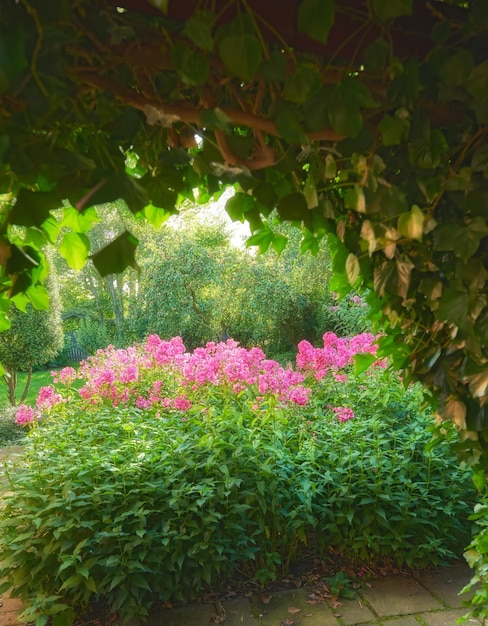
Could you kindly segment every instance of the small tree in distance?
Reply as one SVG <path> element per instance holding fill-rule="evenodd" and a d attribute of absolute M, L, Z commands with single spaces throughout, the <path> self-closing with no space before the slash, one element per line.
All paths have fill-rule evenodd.
<path fill-rule="evenodd" d="M 7 386 L 9 403 L 13 406 L 17 404 L 16 395 L 19 372 L 27 372 L 27 379 L 19 400 L 19 404 L 25 400 L 30 384 L 33 367 L 44 365 L 56 357 L 63 346 L 63 335 L 61 313 L 61 304 L 56 275 L 52 262 L 52 252 L 48 249 L 45 253 L 50 267 L 50 271 L 45 283 L 50 299 L 50 307 L 46 310 L 36 310 L 31 304 L 27 305 L 25 312 L 13 307 L 10 312 L 12 324 L 8 330 L 0 334 L 0 362 L 5 370 L 4 379 Z"/>

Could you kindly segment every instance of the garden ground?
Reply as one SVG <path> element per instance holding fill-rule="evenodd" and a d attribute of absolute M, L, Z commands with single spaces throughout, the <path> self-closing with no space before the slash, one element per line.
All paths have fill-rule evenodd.
<path fill-rule="evenodd" d="M 159 609 L 151 613 L 146 626 L 202 626 L 216 624 L 228 626 L 354 626 L 378 625 L 389 626 L 454 626 L 467 610 L 462 608 L 464 597 L 457 594 L 471 578 L 471 571 L 464 562 L 447 567 L 438 567 L 421 574 L 386 576 L 374 577 L 363 587 L 356 590 L 355 598 L 333 603 L 324 596 L 319 585 L 281 591 L 273 594 L 261 594 L 225 601 L 172 609 Z M 21 606 L 20 600 L 10 599 L 6 593 L 0 600 L 0 626 L 15 626 Z M 478 620 L 470 618 L 466 624 L 481 624 Z M 91 623 L 100 626 L 105 622 L 96 620 Z"/>

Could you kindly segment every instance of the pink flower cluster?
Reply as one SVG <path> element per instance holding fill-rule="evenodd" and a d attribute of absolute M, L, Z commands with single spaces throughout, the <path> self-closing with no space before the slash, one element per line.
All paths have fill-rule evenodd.
<path fill-rule="evenodd" d="M 260 395 L 275 395 L 280 402 L 306 406 L 311 390 L 301 385 L 306 375 L 291 369 L 285 369 L 275 361 L 267 359 L 260 348 L 245 349 L 232 339 L 219 343 L 210 342 L 203 348 L 197 348 L 191 353 L 187 352 L 180 336 L 167 341 L 161 339 L 156 335 L 150 335 L 145 344 L 117 350 L 112 346 L 98 352 L 81 364 L 78 377 L 86 382 L 78 391 L 83 400 L 91 404 L 107 402 L 114 406 L 129 404 L 144 410 L 157 406 L 185 411 L 192 406 L 191 394 L 211 385 L 229 389 L 236 395 L 250 386 L 255 386 Z M 71 380 L 70 376 L 59 374 L 59 380 Z"/>
<path fill-rule="evenodd" d="M 32 423 L 38 420 L 40 416 L 39 412 L 35 409 L 27 405 L 21 405 L 16 413 L 16 420 L 15 420 L 17 424 L 24 425 Z"/>
<path fill-rule="evenodd" d="M 324 348 L 316 348 L 306 340 L 301 341 L 298 345 L 298 354 L 296 358 L 296 362 L 299 369 L 312 373 L 316 380 L 320 381 L 329 373 L 335 373 L 353 363 L 353 356 L 360 353 L 367 353 L 376 354 L 377 348 L 374 335 L 366 333 L 359 334 L 351 338 L 340 338 L 334 333 L 328 332 L 323 335 Z M 342 375 L 339 380 L 343 380 Z"/>

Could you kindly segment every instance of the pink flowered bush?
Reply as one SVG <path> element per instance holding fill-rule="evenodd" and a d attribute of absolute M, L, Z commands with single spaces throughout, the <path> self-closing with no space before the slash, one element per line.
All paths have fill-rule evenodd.
<path fill-rule="evenodd" d="M 48 414 L 72 402 L 81 402 L 80 410 L 105 406 L 113 407 L 130 406 L 142 411 L 156 411 L 163 416 L 167 411 L 185 413 L 196 407 L 206 407 L 211 396 L 213 402 L 240 402 L 242 406 L 247 402 L 254 412 L 275 406 L 312 410 L 319 406 L 330 411 L 340 421 L 348 421 L 354 417 L 354 411 L 345 402 L 335 405 L 342 399 L 339 391 L 347 386 L 350 367 L 356 354 L 366 352 L 376 355 L 375 336 L 366 333 L 350 338 L 340 338 L 329 332 L 323 335 L 324 348 L 315 348 L 307 340 L 298 344 L 297 369 L 285 368 L 275 361 L 267 358 L 260 348 L 245 349 L 232 339 L 218 343 L 210 342 L 205 346 L 188 353 L 180 336 L 165 341 L 156 335 L 150 335 L 145 343 L 122 349 L 109 346 L 82 362 L 78 372 L 69 367 L 52 373 L 54 384 L 64 388 L 52 386 L 42 388 L 37 399 L 37 411 L 22 406 L 17 413 L 17 422 L 25 424 L 32 423 L 42 414 Z"/>

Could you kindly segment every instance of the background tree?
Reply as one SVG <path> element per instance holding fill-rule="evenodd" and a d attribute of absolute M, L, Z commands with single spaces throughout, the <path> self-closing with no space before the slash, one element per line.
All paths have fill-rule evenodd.
<path fill-rule="evenodd" d="M 51 262 L 50 271 L 45 280 L 46 287 L 48 291 L 50 305 L 48 310 L 38 310 L 28 303 L 25 311 L 14 308 L 11 314 L 11 325 L 9 329 L 0 334 L 0 361 L 5 369 L 4 379 L 8 389 L 8 397 L 11 405 L 17 404 L 16 392 L 17 388 L 17 372 L 27 372 L 27 380 L 18 402 L 22 403 L 28 393 L 33 367 L 43 366 L 55 358 L 63 347 L 63 336 L 61 316 L 61 305 L 55 269 L 52 261 L 53 251 L 46 249 L 45 254 Z"/>

